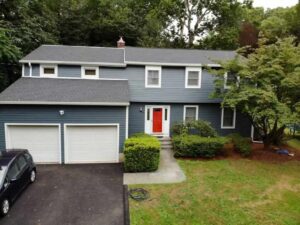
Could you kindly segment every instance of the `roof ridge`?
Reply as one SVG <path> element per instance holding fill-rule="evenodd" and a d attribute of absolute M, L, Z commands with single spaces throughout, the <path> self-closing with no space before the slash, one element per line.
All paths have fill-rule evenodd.
<path fill-rule="evenodd" d="M 40 46 L 45 46 L 54 47 L 52 46 L 61 47 L 75 47 L 90 48 L 95 48 L 102 49 L 104 48 L 118 50 L 124 50 L 124 48 L 111 47 L 101 46 L 89 46 L 73 45 L 66 45 L 52 44 L 54 45 L 48 44 L 44 44 Z"/>

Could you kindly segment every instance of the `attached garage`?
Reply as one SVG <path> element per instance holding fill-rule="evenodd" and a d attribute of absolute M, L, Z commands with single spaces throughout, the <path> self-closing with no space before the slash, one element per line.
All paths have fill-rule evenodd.
<path fill-rule="evenodd" d="M 103 80 L 81 79 L 62 79 L 40 78 L 38 79 L 22 77 L 0 94 L 0 150 L 7 148 L 15 148 L 29 149 L 36 163 L 110 163 L 119 162 L 119 157 L 128 134 L 129 90 L 127 80 Z"/>
<path fill-rule="evenodd" d="M 118 162 L 119 154 L 119 125 L 117 124 L 65 124 L 64 130 L 65 152 L 65 163 L 101 163 Z"/>
<path fill-rule="evenodd" d="M 9 149 L 28 149 L 32 155 L 35 162 L 40 163 L 61 163 L 60 130 L 60 124 L 5 124 L 6 148 Z"/>

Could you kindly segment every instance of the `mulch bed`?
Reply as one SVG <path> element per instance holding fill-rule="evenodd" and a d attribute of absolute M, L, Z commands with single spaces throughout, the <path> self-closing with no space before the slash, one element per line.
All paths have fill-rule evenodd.
<path fill-rule="evenodd" d="M 294 153 L 294 156 L 282 155 L 277 154 L 275 148 L 265 149 L 263 144 L 256 143 L 252 143 L 252 153 L 250 157 L 247 157 L 247 159 L 252 160 L 260 161 L 277 163 L 293 161 L 300 161 L 300 151 L 292 148 L 288 146 L 281 146 L 281 149 L 285 149 L 289 150 L 290 153 Z M 184 157 L 184 159 L 193 160 L 200 160 L 204 161 L 211 160 L 220 160 L 225 159 L 238 160 L 242 158 L 245 158 L 235 151 L 232 144 L 227 144 L 225 146 L 223 154 L 212 159 L 196 158 L 188 158 Z"/>

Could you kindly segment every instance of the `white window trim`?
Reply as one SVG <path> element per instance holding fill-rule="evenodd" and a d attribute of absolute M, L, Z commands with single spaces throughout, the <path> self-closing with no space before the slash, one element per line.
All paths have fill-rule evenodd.
<path fill-rule="evenodd" d="M 183 121 L 185 122 L 186 114 L 186 108 L 196 108 L 196 115 L 195 120 L 197 121 L 198 120 L 199 112 L 199 106 L 197 105 L 184 105 L 183 117 Z"/>
<path fill-rule="evenodd" d="M 222 108 L 221 117 L 221 129 L 235 129 L 236 123 L 236 108 L 234 108 L 233 113 L 234 113 L 233 116 L 233 126 L 226 126 L 222 125 L 224 124 L 224 108 Z"/>
<path fill-rule="evenodd" d="M 91 66 L 81 66 L 81 78 L 88 79 L 99 79 L 99 67 Z M 89 75 L 85 75 L 85 69 L 94 69 L 96 70 L 96 74 L 95 76 Z"/>
<path fill-rule="evenodd" d="M 40 65 L 40 76 L 43 77 L 52 78 L 57 77 L 58 71 L 58 67 L 57 65 L 49 64 L 42 64 L 44 65 Z M 54 74 L 44 74 L 44 68 L 46 67 L 53 67 L 54 69 Z"/>
<path fill-rule="evenodd" d="M 227 73 L 228 75 L 227 71 L 224 75 L 224 89 L 229 89 L 232 87 L 229 85 L 227 85 Z M 240 76 L 237 76 L 237 80 L 236 85 L 238 88 L 240 80 Z"/>
<path fill-rule="evenodd" d="M 201 88 L 202 72 L 202 68 L 200 67 L 186 67 L 185 72 L 185 88 Z M 189 72 L 198 72 L 198 84 L 199 85 L 195 86 L 188 85 L 188 80 Z"/>
<path fill-rule="evenodd" d="M 145 87 L 148 88 L 161 88 L 161 70 L 162 70 L 161 66 L 146 66 L 145 69 Z M 158 85 L 148 85 L 148 71 L 150 70 L 156 70 L 158 71 L 158 75 L 159 81 Z"/>

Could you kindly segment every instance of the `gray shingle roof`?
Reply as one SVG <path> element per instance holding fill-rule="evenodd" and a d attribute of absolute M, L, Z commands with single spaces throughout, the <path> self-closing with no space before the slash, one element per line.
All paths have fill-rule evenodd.
<path fill-rule="evenodd" d="M 126 47 L 125 54 L 125 58 L 126 62 L 145 62 L 143 63 L 150 62 L 160 63 L 183 64 L 216 64 L 215 60 L 226 60 L 234 58 L 236 52 L 232 51 L 210 50 L 181 49 L 177 49 L 155 48 L 144 48 L 130 47 Z"/>
<path fill-rule="evenodd" d="M 79 62 L 85 63 L 89 62 L 90 63 L 109 63 L 124 64 L 124 49 L 118 48 L 93 47 L 75 46 L 51 45 L 43 45 L 33 51 L 23 58 L 20 62 L 25 61 L 47 61 L 52 62 L 50 61 L 60 62 L 81 63 Z"/>
<path fill-rule="evenodd" d="M 77 79 L 63 79 L 41 78 L 28 78 L 22 77 L 15 82 L 0 94 L 0 104 L 56 104 L 85 105 L 125 105 L 129 103 L 129 95 L 128 80 L 99 80 Z"/>
<path fill-rule="evenodd" d="M 192 64 L 199 65 L 216 64 L 215 61 L 232 59 L 235 55 L 235 51 L 209 50 L 181 49 L 151 48 L 141 48 L 135 47 L 117 48 L 95 47 L 74 46 L 52 45 L 43 45 L 38 48 L 23 58 L 20 62 L 26 62 L 31 61 L 32 63 L 36 62 L 63 63 L 77 64 L 92 63 L 101 65 L 117 64 L 125 66 L 126 63 L 131 64 L 147 64 L 155 63 L 163 65 L 194 65 Z M 124 59 L 124 53 L 125 55 L 125 62 Z"/>

